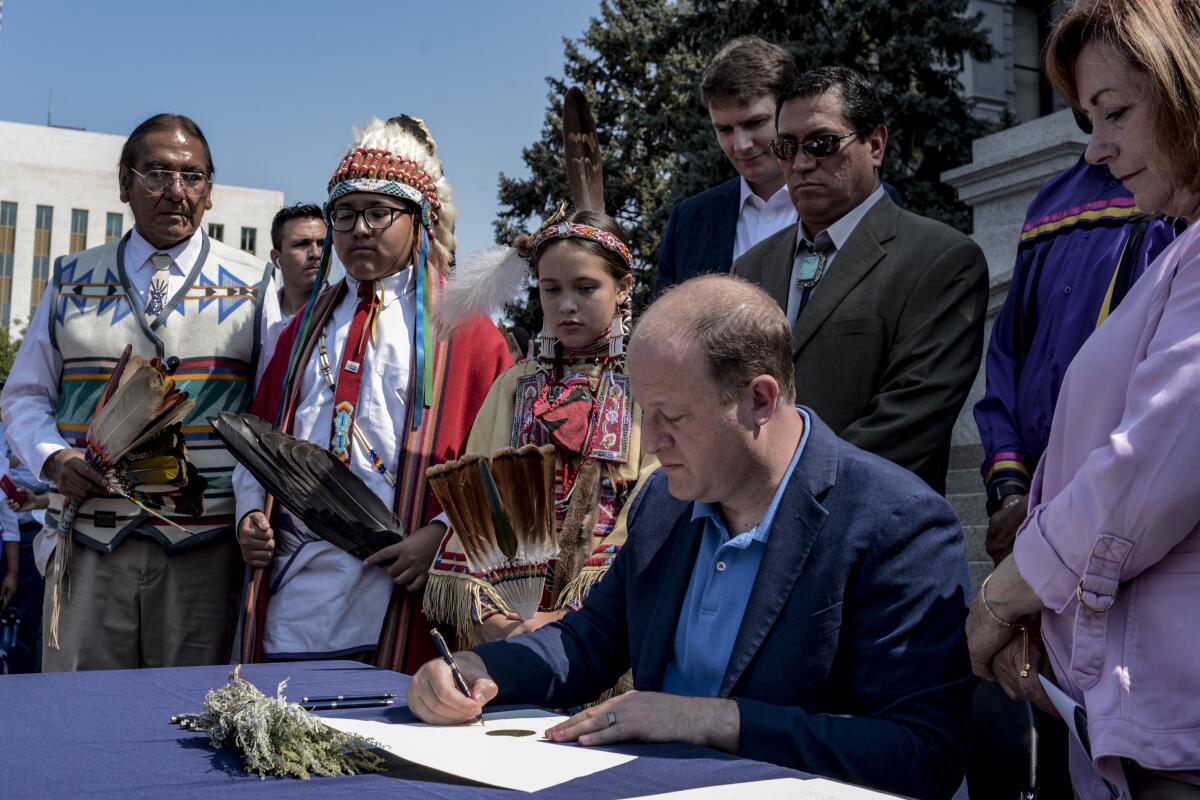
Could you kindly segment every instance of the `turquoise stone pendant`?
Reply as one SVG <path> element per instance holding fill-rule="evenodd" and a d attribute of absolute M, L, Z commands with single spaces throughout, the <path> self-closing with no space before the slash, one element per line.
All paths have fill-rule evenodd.
<path fill-rule="evenodd" d="M 801 257 L 797 271 L 796 286 L 801 289 L 813 286 L 818 282 L 822 275 L 825 267 L 826 253 L 808 253 Z"/>

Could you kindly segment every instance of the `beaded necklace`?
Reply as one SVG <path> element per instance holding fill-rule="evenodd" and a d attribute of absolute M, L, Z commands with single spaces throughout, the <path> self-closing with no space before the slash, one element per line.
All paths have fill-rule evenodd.
<path fill-rule="evenodd" d="M 382 476 L 387 484 L 394 488 L 396 484 L 396 476 L 386 466 L 383 460 L 367 440 L 358 424 L 354 422 L 352 429 L 355 440 L 366 453 L 371 462 L 373 469 Z M 323 328 L 320 335 L 318 346 L 319 365 L 321 374 L 331 394 L 336 394 L 336 383 L 333 377 L 327 344 L 327 329 Z"/>

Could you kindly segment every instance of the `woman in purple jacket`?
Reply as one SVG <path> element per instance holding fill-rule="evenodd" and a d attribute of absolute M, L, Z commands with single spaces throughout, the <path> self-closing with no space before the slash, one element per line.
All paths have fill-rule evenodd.
<path fill-rule="evenodd" d="M 1083 798 L 1115 796 L 1112 791 L 1126 790 L 1135 798 L 1200 797 L 1200 476 L 1195 469 L 1200 452 L 1200 229 L 1193 225 L 1156 259 L 1108 321 L 1087 340 L 1065 375 L 1045 454 L 1032 480 L 1028 515 L 1018 534 L 1014 551 L 986 580 L 973 605 L 967 628 L 974 670 L 984 678 L 998 678 L 1010 694 L 1049 704 L 1038 683 L 1038 664 L 1026 655 L 1024 620 L 1040 613 L 1051 681 L 1086 711 L 1082 742 L 1073 742 L 1070 764 L 1076 789 Z M 1047 47 L 1046 68 L 1055 86 L 1090 118 L 1094 130 L 1085 156 L 1123 181 L 1142 210 L 1195 221 L 1200 215 L 1200 5 L 1193 0 L 1081 0 L 1058 24 Z"/>

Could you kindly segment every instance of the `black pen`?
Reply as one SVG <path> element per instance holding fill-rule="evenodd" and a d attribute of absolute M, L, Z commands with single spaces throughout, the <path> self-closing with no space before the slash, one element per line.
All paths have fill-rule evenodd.
<path fill-rule="evenodd" d="M 441 657 L 450 668 L 457 687 L 467 698 L 471 698 L 471 692 L 458 666 L 452 656 L 440 632 L 435 628 L 430 631 L 432 637 Z M 482 713 L 470 722 L 478 722 L 482 727 L 484 723 Z"/>
<path fill-rule="evenodd" d="M 393 692 L 379 692 L 381 693 L 366 694 L 354 695 L 356 694 L 317 696 L 306 696 L 302 698 L 301 703 L 303 705 L 317 703 L 339 702 L 346 701 L 379 701 L 396 698 L 397 694 Z"/>
<path fill-rule="evenodd" d="M 308 702 L 299 704 L 305 711 L 322 711 L 344 709 L 354 709 L 384 707 L 394 705 L 395 699 L 376 699 L 374 700 L 348 700 L 342 701 Z"/>

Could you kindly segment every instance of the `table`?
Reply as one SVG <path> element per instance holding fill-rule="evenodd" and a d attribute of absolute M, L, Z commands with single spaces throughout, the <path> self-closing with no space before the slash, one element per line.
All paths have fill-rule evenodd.
<path fill-rule="evenodd" d="M 172 714 L 201 710 L 205 691 L 227 683 L 230 666 L 203 667 L 0 676 L 0 796 L 7 798 L 172 798 L 319 798 L 426 797 L 454 800 L 469 798 L 625 798 L 669 791 L 737 782 L 808 776 L 793 770 L 684 744 L 626 745 L 614 749 L 639 755 L 636 760 L 591 776 L 531 794 L 470 783 L 394 759 L 388 773 L 307 780 L 260 778 L 242 772 L 240 759 L 232 750 L 213 751 L 205 734 L 184 731 L 168 722 Z M 403 721 L 414 719 L 402 704 L 408 677 L 349 661 L 246 665 L 240 674 L 270 696 L 280 681 L 289 679 L 285 694 L 294 700 L 306 695 L 397 691 L 397 706 L 320 714 Z"/>

